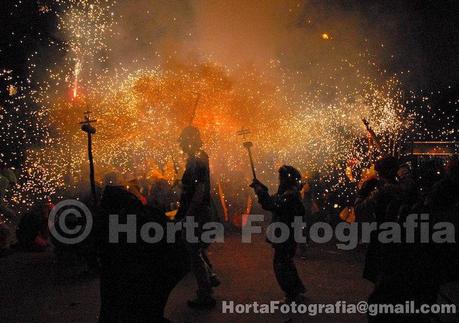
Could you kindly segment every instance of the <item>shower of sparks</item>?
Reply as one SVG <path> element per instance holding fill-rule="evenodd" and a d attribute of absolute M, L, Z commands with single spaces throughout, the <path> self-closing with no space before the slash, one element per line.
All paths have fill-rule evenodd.
<path fill-rule="evenodd" d="M 97 180 L 100 184 L 104 175 L 111 172 L 121 173 L 126 179 L 160 176 L 172 181 L 177 177 L 173 160 L 184 162 L 176 142 L 181 129 L 188 125 L 193 113 L 196 94 L 201 95 L 193 123 L 202 132 L 206 150 L 210 156 L 213 182 L 223 184 L 229 205 L 236 202 L 237 196 L 246 197 L 251 176 L 240 138 L 235 133 L 244 126 L 251 129 L 250 140 L 254 142 L 254 156 L 260 179 L 271 185 L 275 184 L 277 168 L 284 163 L 294 165 L 309 177 L 318 174 L 343 194 L 349 194 L 340 188 L 346 180 L 343 164 L 352 159 L 363 163 L 367 158 L 365 148 L 367 134 L 361 120 L 366 118 L 380 139 L 385 151 L 399 147 L 407 140 L 431 136 L 443 139 L 454 138 L 455 119 L 448 117 L 439 134 L 428 133 L 425 120 L 409 106 L 415 104 L 424 108 L 422 115 L 429 115 L 428 95 L 404 94 L 396 77 L 381 76 L 382 81 L 361 74 L 355 65 L 344 59 L 336 69 L 336 77 L 329 76 L 330 83 L 315 81 L 300 73 L 282 69 L 278 61 L 272 60 L 264 71 L 253 68 L 234 70 L 209 60 L 199 64 L 173 64 L 135 70 L 123 68 L 114 71 L 104 65 L 111 53 L 106 41 L 112 36 L 117 17 L 113 12 L 116 2 L 109 0 L 57 0 L 58 29 L 67 39 L 59 48 L 66 60 L 46 68 L 47 78 L 33 82 L 37 65 L 30 64 L 31 77 L 25 82 L 15 79 L 12 71 L 0 72 L 1 85 L 10 97 L 0 104 L 0 122 L 6 135 L 1 137 L 1 144 L 10 148 L 15 145 L 28 148 L 23 156 L 13 154 L 8 158 L 0 154 L 0 160 L 8 164 L 21 161 L 19 184 L 9 196 L 18 207 L 28 208 L 37 200 L 64 195 L 64 189 L 80 190 L 87 178 L 86 143 L 78 124 L 84 112 L 90 110 L 98 120 L 94 146 Z M 300 77 L 307 81 L 307 88 L 292 86 Z M 352 82 L 339 74 L 344 68 L 353 78 Z M 29 102 L 38 106 L 37 110 L 26 109 Z M 52 9 L 41 7 L 40 12 L 48 15 Z M 39 144 L 32 142 L 32 138 L 41 138 Z M 329 39 L 329 34 L 321 34 L 324 41 Z M 279 81 L 273 80 L 272 74 L 278 75 Z M 457 110 L 457 102 L 452 102 L 453 109 Z"/>

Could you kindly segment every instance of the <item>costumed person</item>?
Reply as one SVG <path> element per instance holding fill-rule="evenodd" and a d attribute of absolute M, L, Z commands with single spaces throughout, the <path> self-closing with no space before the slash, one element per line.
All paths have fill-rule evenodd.
<path fill-rule="evenodd" d="M 157 208 L 144 205 L 140 199 L 125 187 L 112 181 L 113 184 L 106 186 L 101 201 L 100 212 L 95 219 L 93 233 L 97 243 L 101 266 L 100 273 L 100 288 L 101 302 L 99 323 L 146 323 L 153 322 L 164 323 L 171 322 L 164 317 L 164 312 L 169 296 L 173 289 L 189 270 L 189 263 L 183 260 L 188 255 L 180 238 L 173 243 L 166 242 L 166 237 L 157 242 L 145 241 L 142 230 L 145 226 L 154 223 L 161 226 L 165 233 L 168 220 L 163 211 Z M 115 238 L 111 232 L 118 226 L 110 219 L 111 215 L 116 215 L 119 226 L 124 227 L 128 223 L 134 223 L 134 227 L 127 228 L 127 235 L 122 229 Z M 135 216 L 135 223 L 128 220 L 130 216 Z M 130 241 L 129 237 L 135 237 L 135 242 Z"/>
<path fill-rule="evenodd" d="M 185 241 L 191 262 L 191 269 L 196 279 L 198 287 L 197 297 L 187 302 L 190 307 L 201 309 L 212 308 L 217 304 L 212 295 L 213 288 L 220 284 L 206 255 L 206 250 L 208 245 L 200 240 L 203 225 L 211 221 L 211 206 L 210 183 L 209 156 L 202 149 L 202 142 L 199 130 L 192 126 L 187 126 L 182 132 L 179 138 L 180 147 L 187 156 L 186 168 L 181 181 L 182 189 L 180 200 L 180 205 L 176 217 L 176 221 L 184 221 L 187 217 L 191 217 L 198 226 L 195 232 L 198 238 L 197 242 Z M 184 237 L 186 237 L 186 230 L 183 230 Z"/>
<path fill-rule="evenodd" d="M 272 223 L 280 222 L 285 224 L 289 229 L 289 235 L 287 241 L 280 243 L 272 243 L 274 251 L 273 266 L 277 281 L 285 294 L 285 303 L 299 302 L 303 301 L 303 293 L 306 291 L 302 281 L 299 276 L 293 259 L 295 255 L 297 247 L 297 242 L 295 241 L 294 232 L 292 225 L 297 217 L 302 220 L 305 212 L 300 193 L 302 186 L 301 176 L 300 172 L 293 167 L 284 165 L 279 170 L 279 186 L 276 194 L 270 196 L 266 186 L 256 179 L 253 182 L 250 186 L 254 189 L 262 208 L 272 212 Z"/>

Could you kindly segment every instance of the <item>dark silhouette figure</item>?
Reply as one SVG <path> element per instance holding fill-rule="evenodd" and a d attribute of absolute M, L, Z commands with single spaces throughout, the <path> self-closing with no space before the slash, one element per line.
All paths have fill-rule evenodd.
<path fill-rule="evenodd" d="M 396 177 L 398 169 L 398 160 L 390 156 L 378 160 L 375 165 L 375 169 L 378 174 L 378 179 L 372 179 L 364 183 L 357 196 L 355 203 L 356 221 L 375 221 L 378 225 L 386 221 L 386 212 L 387 208 L 396 197 L 399 192 L 399 188 L 396 182 Z M 376 283 L 382 265 L 381 258 L 381 245 L 378 240 L 379 231 L 376 230 L 371 233 L 370 241 L 365 260 L 364 277 L 370 281 Z"/>
<path fill-rule="evenodd" d="M 421 229 L 418 224 L 414 229 L 414 241 L 406 241 L 407 231 L 401 230 L 401 241 L 396 243 L 380 243 L 377 238 L 379 231 L 373 232 L 367 254 L 364 276 L 376 284 L 368 300 L 369 304 L 403 304 L 407 301 L 413 301 L 418 308 L 422 304 L 435 304 L 440 284 L 457 278 L 457 244 L 439 244 L 434 241 L 421 242 Z M 454 175 L 450 175 L 439 181 L 435 182 L 435 178 L 440 172 L 431 161 L 418 170 L 419 180 L 415 179 L 410 166 L 406 164 L 398 166 L 398 161 L 392 157 L 387 157 L 378 161 L 375 167 L 378 173 L 378 180 L 366 183 L 362 188 L 356 201 L 356 209 L 357 219 L 375 221 L 379 224 L 386 222 L 397 222 L 402 227 L 406 227 L 408 216 L 429 215 L 429 232 L 437 222 L 455 222 L 453 214 L 457 214 L 457 182 Z M 393 313 L 381 314 L 374 316 L 369 316 L 369 322 L 431 322 L 430 314 L 410 313 L 397 314 Z"/>
<path fill-rule="evenodd" d="M 453 223 L 455 227 L 455 232 L 456 242 L 449 244 L 437 244 L 433 246 L 434 249 L 432 253 L 435 256 L 434 261 L 438 265 L 437 283 L 441 284 L 459 280 L 459 250 L 457 241 L 459 234 L 459 162 L 457 156 L 453 156 L 447 163 L 444 177 L 435 183 L 426 197 L 425 204 L 428 206 L 433 222 L 446 222 Z"/>
<path fill-rule="evenodd" d="M 356 221 L 363 221 L 376 222 L 378 226 L 385 222 L 390 221 L 388 209 L 395 209 L 394 204 L 400 191 L 396 178 L 398 167 L 398 160 L 393 157 L 389 156 L 379 159 L 375 164 L 375 169 L 378 175 L 378 179 L 372 179 L 364 183 L 357 196 L 355 204 Z M 391 304 L 403 303 L 403 293 L 399 285 L 401 276 L 396 274 L 398 272 L 395 264 L 388 264 L 384 262 L 391 258 L 395 261 L 394 248 L 388 252 L 389 248 L 381 243 L 378 238 L 380 231 L 375 229 L 371 234 L 365 261 L 364 274 L 364 278 L 376 284 L 368 299 L 369 304 Z M 395 315 L 368 316 L 369 322 L 384 322 L 390 319 L 398 323 L 398 317 Z"/>
<path fill-rule="evenodd" d="M 183 277 L 189 269 L 185 249 L 179 238 L 176 243 L 167 243 L 164 238 L 161 242 L 153 243 L 144 242 L 140 236 L 140 228 L 146 223 L 155 222 L 159 224 L 165 229 L 167 219 L 164 213 L 160 210 L 143 205 L 137 197 L 122 187 L 106 186 L 101 202 L 101 211 L 97 220 L 96 233 L 100 249 L 101 271 L 100 282 L 101 304 L 99 323 L 107 323 L 124 322 L 128 323 L 169 322 L 164 317 L 164 311 L 170 292 Z M 136 223 L 135 228 L 128 228 L 129 232 L 135 231 L 136 242 L 128 242 L 126 233 L 117 234 L 118 242 L 110 241 L 109 230 L 109 218 L 111 214 L 119 215 L 118 223 L 127 224 L 127 215 L 135 215 Z"/>
<path fill-rule="evenodd" d="M 255 179 L 251 185 L 258 197 L 259 202 L 264 210 L 272 211 L 272 222 L 281 222 L 287 225 L 290 230 L 288 239 L 282 243 L 271 243 L 274 249 L 273 266 L 277 280 L 286 297 L 285 302 L 300 301 L 301 294 L 305 292 L 305 288 L 299 276 L 293 259 L 295 255 L 297 246 L 294 237 L 294 232 L 292 227 L 295 217 L 303 218 L 305 211 L 302 203 L 300 191 L 302 186 L 301 181 L 301 175 L 296 169 L 291 166 L 282 166 L 279 170 L 279 180 L 280 182 L 277 194 L 270 196 L 267 187 L 259 181 Z"/>
<path fill-rule="evenodd" d="M 203 225 L 211 221 L 210 171 L 209 168 L 209 158 L 206 153 L 202 150 L 202 142 L 198 128 L 190 126 L 183 130 L 179 140 L 180 147 L 188 156 L 186 168 L 181 181 L 182 187 L 182 191 L 180 199 L 180 205 L 176 217 L 176 221 L 183 221 L 188 217 L 192 218 L 194 222 L 198 224 L 198 228 L 194 231 L 194 235 L 198 238 L 198 242 L 186 241 L 186 245 L 191 261 L 191 268 L 197 282 L 198 287 L 196 299 L 188 301 L 189 306 L 195 308 L 211 308 L 215 306 L 216 302 L 212 295 L 213 291 L 212 288 L 218 286 L 219 282 L 213 271 L 205 251 L 208 245 L 203 243 L 200 238 L 203 231 Z M 186 237 L 186 230 L 183 229 L 184 237 Z"/>

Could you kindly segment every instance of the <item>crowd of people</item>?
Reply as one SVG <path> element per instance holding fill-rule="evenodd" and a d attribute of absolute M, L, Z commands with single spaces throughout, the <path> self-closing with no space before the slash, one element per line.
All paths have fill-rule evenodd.
<path fill-rule="evenodd" d="M 456 237 L 459 223 L 459 165 L 456 157 L 450 158 L 445 168 L 438 160 L 430 160 L 424 163 L 417 169 L 413 169 L 410 163 L 401 163 L 398 159 L 389 156 L 379 159 L 375 165 L 378 176 L 365 182 L 359 191 L 355 203 L 356 221 L 373 221 L 378 224 L 393 222 L 401 224 L 401 228 L 407 228 L 407 216 L 412 215 L 424 215 L 429 229 L 440 223 L 450 223 L 454 225 Z M 418 304 L 436 304 L 439 288 L 442 284 L 459 279 L 458 273 L 459 265 L 459 250 L 456 243 L 438 243 L 432 240 L 426 241 L 421 238 L 424 228 L 420 225 L 414 228 L 414 241 L 407 241 L 404 236 L 408 233 L 402 230 L 402 238 L 399 242 L 383 243 L 378 239 L 379 230 L 373 231 L 367 251 L 363 277 L 374 283 L 374 289 L 369 298 L 369 303 L 380 304 L 402 304 L 409 300 Z M 416 314 L 402 315 L 388 314 L 370 317 L 371 322 L 403 322 L 414 320 L 422 322 L 430 322 L 428 315 Z"/>
<path fill-rule="evenodd" d="M 110 243 L 109 214 L 120 215 L 119 223 L 126 223 L 128 215 L 135 215 L 138 236 L 144 223 L 155 222 L 164 228 L 172 221 L 177 223 L 191 217 L 198 223 L 198 238 L 205 224 L 213 220 L 209 159 L 202 149 L 203 145 L 198 128 L 190 126 L 184 129 L 179 139 L 180 147 L 188 157 L 185 170 L 180 185 L 180 194 L 165 180 L 157 180 L 154 185 L 141 180 L 122 182 L 115 173 L 105 176 L 104 190 L 99 193 L 100 201 L 90 207 L 96 216 L 94 229 L 87 240 L 78 245 L 69 246 L 52 240 L 58 258 L 77 249 L 90 268 L 100 274 L 100 289 L 101 299 L 100 322 L 167 322 L 164 311 L 170 292 L 190 270 L 195 278 L 197 287 L 196 297 L 187 303 L 194 309 L 211 309 L 217 304 L 212 291 L 221 284 L 207 254 L 209 243 L 200 240 L 191 242 L 186 239 L 186 229 L 178 232 L 174 243 L 147 243 L 139 238 L 135 244 L 122 239 L 115 244 Z M 438 160 L 432 159 L 418 165 L 389 156 L 379 158 L 375 165 L 377 176 L 364 181 L 356 193 L 355 207 L 355 222 L 394 222 L 404 224 L 409 214 L 430 214 L 429 226 L 448 221 L 458 227 L 459 189 L 459 165 L 457 157 L 450 157 L 445 167 Z M 457 244 L 424 243 L 419 240 L 419 226 L 414 243 L 382 243 L 378 239 L 379 230 L 373 231 L 367 251 L 363 277 L 375 284 L 368 303 L 381 304 L 400 304 L 412 300 L 419 304 L 435 304 L 440 285 L 458 279 L 459 255 Z M 277 282 L 285 295 L 285 302 L 303 302 L 306 289 L 298 272 L 294 260 L 298 245 L 294 238 L 292 223 L 297 216 L 309 226 L 318 220 L 336 222 L 337 217 L 320 214 L 325 208 L 321 193 L 316 191 L 320 185 L 313 185 L 314 178 L 309 183 L 309 189 L 304 189 L 305 182 L 300 172 L 292 166 L 284 165 L 279 170 L 279 185 L 276 193 L 271 195 L 267 187 L 256 178 L 251 185 L 262 208 L 272 213 L 272 221 L 285 223 L 291 231 L 288 239 L 281 243 L 273 243 L 273 268 Z M 16 232 L 19 247 L 34 251 L 44 251 L 50 244 L 47 216 L 54 205 L 43 202 L 22 217 Z M 407 322 L 406 315 L 388 314 L 368 317 L 371 322 Z M 409 314 L 421 322 L 430 320 L 427 316 Z M 11 184 L 15 180 L 10 174 L 0 185 Z M 178 204 L 175 217 L 165 215 Z M 2 212 L 11 212 L 5 205 L 0 205 Z M 0 244 L 5 235 L 0 226 Z M 306 248 L 302 245 L 303 255 Z"/>

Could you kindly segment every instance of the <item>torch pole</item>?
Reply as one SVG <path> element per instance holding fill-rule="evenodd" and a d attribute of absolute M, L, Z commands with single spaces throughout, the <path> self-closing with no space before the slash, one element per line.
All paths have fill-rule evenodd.
<path fill-rule="evenodd" d="M 246 149 L 247 149 L 250 162 L 251 169 L 253 177 L 253 179 L 257 179 L 255 169 L 254 163 L 252 155 L 251 148 L 254 145 L 250 142 L 246 142 L 243 144 Z"/>
<path fill-rule="evenodd" d="M 91 191 L 94 203 L 97 205 L 97 198 L 95 180 L 94 162 L 93 158 L 92 147 L 92 135 L 89 131 L 88 134 L 88 155 L 90 175 L 90 179 Z"/>
<path fill-rule="evenodd" d="M 95 177 L 94 164 L 92 148 L 92 135 L 96 133 L 96 129 L 90 124 L 97 122 L 97 120 L 90 120 L 90 111 L 86 111 L 84 114 L 84 121 L 80 122 L 81 126 L 81 130 L 87 133 L 88 137 L 88 157 L 90 169 L 89 169 L 91 193 L 94 201 L 94 206 L 96 206 L 98 201 L 96 192 Z"/>

